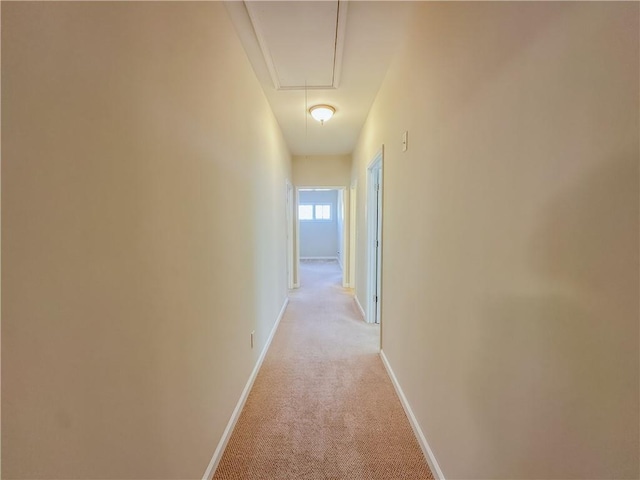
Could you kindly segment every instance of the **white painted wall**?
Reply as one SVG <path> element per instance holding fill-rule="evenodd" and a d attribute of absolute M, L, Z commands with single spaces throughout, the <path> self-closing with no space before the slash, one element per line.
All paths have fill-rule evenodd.
<path fill-rule="evenodd" d="M 106 2 L 2 2 L 2 478 L 201 478 L 286 297 L 285 179 L 290 176 L 290 158 L 284 140 L 221 2 Z M 256 330 L 256 348 L 250 349 L 250 331 Z"/>
<path fill-rule="evenodd" d="M 337 190 L 330 190 L 326 191 L 299 191 L 299 204 L 327 204 L 331 205 L 331 221 L 299 221 L 300 231 L 300 258 L 326 257 L 337 258 L 339 253 L 338 220 L 337 221 L 338 194 Z"/>
<path fill-rule="evenodd" d="M 417 4 L 408 40 L 389 70 L 354 152 L 353 178 L 358 181 L 358 237 L 357 294 L 362 301 L 366 285 L 365 218 L 366 166 L 380 146 L 385 144 L 382 329 L 382 346 L 446 478 L 638 478 L 639 332 L 639 186 L 639 3 L 600 2 L 532 3 L 510 2 L 426 2 Z M 401 152 L 401 134 L 409 130 L 408 152 Z"/>

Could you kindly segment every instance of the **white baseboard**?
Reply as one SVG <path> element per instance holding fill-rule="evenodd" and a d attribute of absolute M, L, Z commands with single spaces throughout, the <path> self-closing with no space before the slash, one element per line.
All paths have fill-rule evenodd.
<path fill-rule="evenodd" d="M 338 257 L 332 256 L 314 256 L 312 257 L 300 257 L 301 262 L 302 261 L 307 260 L 312 260 L 310 261 L 317 260 L 327 260 L 338 261 Z"/>
<path fill-rule="evenodd" d="M 436 480 L 445 480 L 444 475 L 424 435 L 410 406 L 406 397 L 403 392 L 393 371 L 383 351 L 381 349 L 380 355 L 384 365 L 389 375 L 403 407 L 422 450 Z"/>
<path fill-rule="evenodd" d="M 220 461 L 242 410 L 268 350 L 290 299 L 286 298 L 279 314 L 262 351 L 245 386 L 222 436 L 209 464 L 203 476 L 203 480 L 210 480 L 212 477 Z"/>
<path fill-rule="evenodd" d="M 358 299 L 357 295 L 354 295 L 354 300 L 362 316 L 362 318 L 365 322 L 366 320 L 366 316 L 363 308 Z"/>

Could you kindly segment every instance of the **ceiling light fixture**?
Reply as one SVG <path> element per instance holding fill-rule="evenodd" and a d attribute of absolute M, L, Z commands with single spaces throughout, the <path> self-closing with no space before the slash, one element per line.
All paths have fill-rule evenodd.
<path fill-rule="evenodd" d="M 312 106 L 309 110 L 309 112 L 314 119 L 322 124 L 331 118 L 335 112 L 335 108 L 329 105 L 320 104 L 322 105 L 318 105 Z"/>

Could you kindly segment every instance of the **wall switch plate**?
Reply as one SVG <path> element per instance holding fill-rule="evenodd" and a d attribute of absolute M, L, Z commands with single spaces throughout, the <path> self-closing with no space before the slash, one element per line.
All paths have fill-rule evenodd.
<path fill-rule="evenodd" d="M 255 330 L 251 332 L 251 337 L 250 344 L 252 349 L 254 348 L 254 344 Z"/>
<path fill-rule="evenodd" d="M 407 149 L 408 131 L 405 131 L 402 136 L 402 150 L 404 153 Z"/>

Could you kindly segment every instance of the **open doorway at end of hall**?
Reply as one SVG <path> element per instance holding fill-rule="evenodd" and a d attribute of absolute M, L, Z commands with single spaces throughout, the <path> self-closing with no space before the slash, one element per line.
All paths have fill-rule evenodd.
<path fill-rule="evenodd" d="M 346 250 L 345 187 L 297 187 L 296 191 L 297 201 L 296 221 L 297 225 L 297 249 L 296 260 L 301 261 L 337 261 L 343 273 L 343 286 L 347 286 L 346 273 L 348 266 Z M 296 283 L 299 287 L 300 279 Z"/>

